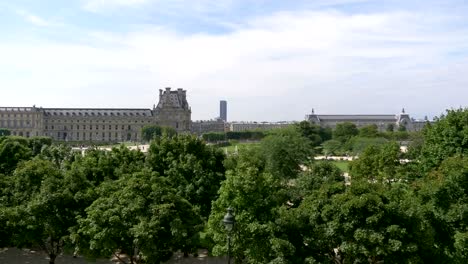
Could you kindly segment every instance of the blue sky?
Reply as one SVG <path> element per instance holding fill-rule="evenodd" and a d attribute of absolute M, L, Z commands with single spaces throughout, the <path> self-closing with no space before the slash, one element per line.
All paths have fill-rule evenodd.
<path fill-rule="evenodd" d="M 468 2 L 464 0 L 427 1 L 407 0 L 302 0 L 290 1 L 246 0 L 171 0 L 84 0 L 66 1 L 0 0 L 0 106 L 87 107 L 125 107 L 148 108 L 157 103 L 158 90 L 167 86 L 187 89 L 193 120 L 217 117 L 219 100 L 228 100 L 228 119 L 265 121 L 300 120 L 314 108 L 317 113 L 327 114 L 340 113 L 398 113 L 403 107 L 415 117 L 440 115 L 445 109 L 468 106 Z"/>

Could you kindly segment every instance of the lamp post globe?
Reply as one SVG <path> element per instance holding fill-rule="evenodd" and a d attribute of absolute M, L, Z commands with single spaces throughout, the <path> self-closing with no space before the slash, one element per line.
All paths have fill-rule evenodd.
<path fill-rule="evenodd" d="M 229 207 L 227 210 L 227 212 L 222 221 L 225 226 L 225 227 L 228 232 L 232 231 L 233 228 L 235 224 L 235 216 L 232 214 L 233 210 L 233 209 Z"/>
<path fill-rule="evenodd" d="M 227 212 L 222 221 L 225 226 L 225 227 L 228 232 L 227 236 L 228 252 L 228 264 L 230 264 L 230 250 L 231 252 L 230 245 L 231 238 L 230 234 L 234 227 L 235 223 L 235 216 L 232 214 L 233 210 L 233 209 L 229 207 L 227 210 Z"/>

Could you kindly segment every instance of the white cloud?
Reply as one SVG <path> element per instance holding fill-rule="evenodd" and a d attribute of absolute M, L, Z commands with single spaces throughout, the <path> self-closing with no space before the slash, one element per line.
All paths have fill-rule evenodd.
<path fill-rule="evenodd" d="M 229 100 L 230 118 L 248 120 L 280 120 L 301 119 L 313 106 L 320 112 L 397 112 L 404 106 L 422 114 L 430 110 L 440 112 L 443 108 L 463 104 L 468 92 L 460 89 L 468 84 L 468 77 L 460 72 L 468 68 L 468 59 L 451 59 L 446 54 L 461 49 L 467 50 L 467 32 L 430 31 L 431 18 L 421 19 L 421 15 L 401 12 L 384 14 L 348 15 L 337 12 L 285 12 L 252 20 L 229 33 L 213 35 L 207 34 L 183 35 L 161 27 L 123 34 L 93 33 L 89 35 L 92 46 L 44 42 L 16 45 L 0 44 L 0 69 L 23 74 L 19 77 L 0 80 L 0 87 L 12 87 L 5 98 L 18 98 L 18 104 L 24 105 L 23 89 L 34 89 L 31 103 L 47 106 L 150 107 L 156 99 L 157 89 L 167 86 L 183 87 L 189 90 L 194 120 L 216 116 L 217 100 L 225 98 Z"/>
<path fill-rule="evenodd" d="M 96 12 L 103 9 L 118 7 L 124 7 L 139 6 L 144 4 L 150 1 L 151 0 L 83 0 L 83 8 L 89 11 Z"/>
<path fill-rule="evenodd" d="M 18 10 L 17 13 L 19 15 L 25 19 L 27 21 L 32 24 L 36 26 L 43 27 L 49 26 L 51 25 L 49 22 L 42 18 L 36 15 L 35 15 L 23 10 Z"/>

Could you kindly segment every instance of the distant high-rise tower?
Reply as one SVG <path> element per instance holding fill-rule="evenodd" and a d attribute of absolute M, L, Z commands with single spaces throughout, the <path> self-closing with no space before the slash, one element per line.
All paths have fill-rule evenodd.
<path fill-rule="evenodd" d="M 220 103 L 220 118 L 226 122 L 227 120 L 227 101 L 223 100 L 221 100 Z"/>

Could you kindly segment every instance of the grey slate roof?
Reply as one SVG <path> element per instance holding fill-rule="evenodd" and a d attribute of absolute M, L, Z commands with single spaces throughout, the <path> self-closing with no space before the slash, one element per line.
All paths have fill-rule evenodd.
<path fill-rule="evenodd" d="M 397 116 L 395 115 L 316 115 L 318 119 L 323 120 L 347 120 L 351 121 L 366 120 L 384 120 L 393 121 L 397 120 Z"/>
<path fill-rule="evenodd" d="M 106 117 L 110 117 L 114 116 L 121 117 L 148 117 L 152 116 L 152 111 L 149 109 L 129 109 L 97 108 L 44 108 L 44 113 L 48 116 L 67 116 L 71 117 L 75 116 L 77 117 L 92 116 L 97 117 L 101 116 Z"/>

